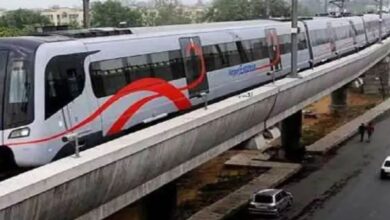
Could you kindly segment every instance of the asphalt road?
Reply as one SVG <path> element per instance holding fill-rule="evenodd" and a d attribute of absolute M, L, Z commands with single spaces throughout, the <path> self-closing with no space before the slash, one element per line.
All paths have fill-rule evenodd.
<path fill-rule="evenodd" d="M 377 123 L 374 135 L 372 142 L 363 144 L 359 142 L 357 137 L 348 142 L 343 148 L 354 149 L 356 153 L 351 153 L 349 158 L 348 154 L 342 155 L 338 155 L 345 159 L 347 163 L 353 164 L 357 164 L 358 169 L 353 170 L 351 167 L 350 172 L 346 177 L 345 182 L 341 183 L 339 187 L 336 186 L 327 198 L 318 205 L 309 211 L 299 219 L 312 220 L 346 220 L 350 219 L 375 220 L 386 220 L 390 219 L 390 180 L 380 180 L 379 175 L 380 167 L 385 157 L 390 155 L 390 117 Z M 363 151 L 360 156 L 356 151 Z M 333 167 L 337 173 L 337 167 Z M 341 154 L 348 152 L 343 151 Z"/>
<path fill-rule="evenodd" d="M 300 220 L 352 220 L 356 219 L 369 220 L 386 220 L 390 219 L 390 180 L 380 180 L 379 173 L 382 162 L 390 153 L 390 119 L 389 115 L 375 124 L 375 131 L 371 143 L 361 143 L 358 136 L 354 137 L 342 146 L 330 159 L 324 158 L 318 170 L 304 178 L 299 178 L 282 187 L 294 195 L 294 203 L 293 207 L 279 218 L 270 218 L 276 220 L 283 220 L 287 219 Z M 248 216 L 246 210 L 242 210 L 236 215 L 228 220 L 236 220 L 240 219 L 250 220 L 257 220 L 270 219 L 263 216 Z"/>

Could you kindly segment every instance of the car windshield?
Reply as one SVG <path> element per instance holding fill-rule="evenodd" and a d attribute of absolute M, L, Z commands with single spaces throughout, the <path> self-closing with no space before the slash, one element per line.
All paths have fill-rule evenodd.
<path fill-rule="evenodd" d="M 272 196 L 266 195 L 256 195 L 255 198 L 255 202 L 258 203 L 272 203 L 273 201 Z"/>
<path fill-rule="evenodd" d="M 390 161 L 385 161 L 384 167 L 385 166 L 386 167 L 390 167 Z"/>

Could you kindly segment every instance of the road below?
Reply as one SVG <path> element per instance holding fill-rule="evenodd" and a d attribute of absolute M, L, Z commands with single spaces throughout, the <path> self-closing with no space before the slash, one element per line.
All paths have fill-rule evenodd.
<path fill-rule="evenodd" d="M 319 169 L 308 176 L 303 178 L 297 178 L 283 187 L 294 195 L 294 204 L 292 208 L 279 219 L 310 220 L 329 220 L 362 219 L 385 220 L 389 219 L 390 213 L 390 179 L 386 181 L 380 180 L 379 175 L 380 167 L 383 161 L 390 153 L 390 118 L 382 115 L 382 119 L 375 123 L 375 132 L 371 143 L 360 142 L 359 137 L 355 136 L 343 145 L 335 154 L 323 158 Z M 229 219 L 265 219 L 262 217 L 247 216 L 244 209 L 235 216 Z"/>
<path fill-rule="evenodd" d="M 301 214 L 300 220 L 325 220 L 366 219 L 385 220 L 389 219 L 390 214 L 390 210 L 389 206 L 390 202 L 390 180 L 381 180 L 379 177 L 380 166 L 387 155 L 390 155 L 390 118 L 386 118 L 377 123 L 376 126 L 374 137 L 371 143 L 360 143 L 358 137 L 352 139 L 342 147 L 333 159 L 314 175 L 321 176 L 323 180 L 330 179 L 338 179 L 329 189 L 317 197 Z M 321 183 L 311 185 L 309 181 L 303 180 L 302 182 L 286 187 L 297 193 L 297 198 L 304 197 L 305 194 L 316 191 L 317 186 L 321 187 Z"/>

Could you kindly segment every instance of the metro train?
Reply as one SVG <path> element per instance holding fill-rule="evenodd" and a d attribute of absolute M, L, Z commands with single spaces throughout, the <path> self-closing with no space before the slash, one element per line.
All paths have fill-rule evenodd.
<path fill-rule="evenodd" d="M 69 134 L 78 134 L 83 150 L 121 135 L 138 125 L 147 124 L 179 112 L 189 110 L 203 103 L 205 96 L 210 102 L 285 76 L 290 72 L 291 22 L 276 20 L 255 20 L 248 21 L 135 28 L 122 29 L 108 28 L 73 31 L 61 31 L 45 35 L 8 38 L 0 38 L 0 94 L 1 112 L 0 129 L 0 153 L 2 161 L 22 167 L 33 167 L 43 165 L 52 161 L 74 153 L 74 147 L 63 137 Z M 379 36 L 380 19 L 378 15 L 369 14 L 361 16 L 335 18 L 327 17 L 317 17 L 299 22 L 298 63 L 299 70 L 303 70 L 358 51 L 390 35 L 390 15 L 383 15 L 382 36 Z"/>

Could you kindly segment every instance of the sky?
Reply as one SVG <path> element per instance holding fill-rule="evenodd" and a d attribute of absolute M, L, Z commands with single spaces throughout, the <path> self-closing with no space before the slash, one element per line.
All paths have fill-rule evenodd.
<path fill-rule="evenodd" d="M 0 8 L 8 9 L 29 8 L 46 8 L 50 7 L 54 5 L 58 5 L 62 7 L 69 7 L 76 6 L 81 7 L 82 3 L 82 0 L 0 0 Z M 180 1 L 186 4 L 193 4 L 197 2 L 197 0 L 184 0 Z M 90 0 L 93 1 L 99 1 L 97 0 Z"/>

